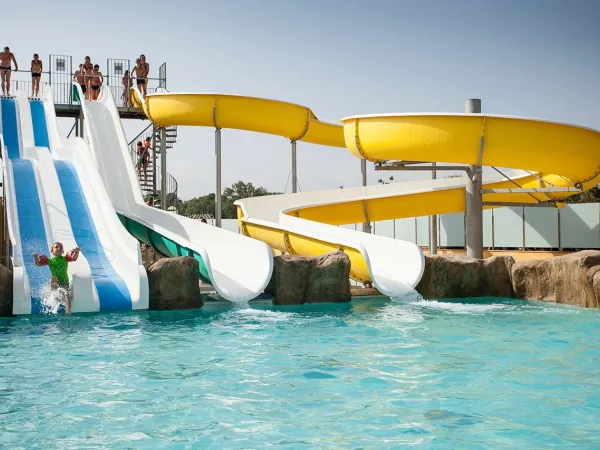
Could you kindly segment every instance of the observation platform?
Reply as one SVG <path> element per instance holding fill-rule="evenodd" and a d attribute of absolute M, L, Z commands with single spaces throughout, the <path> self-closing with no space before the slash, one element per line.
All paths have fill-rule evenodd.
<path fill-rule="evenodd" d="M 83 57 L 78 61 L 73 62 L 73 57 L 69 55 L 49 55 L 48 59 L 41 58 L 44 64 L 40 86 L 40 90 L 45 89 L 50 89 L 55 105 L 57 117 L 78 119 L 81 115 L 81 107 L 74 93 L 72 82 L 74 73 L 84 61 Z M 92 59 L 92 64 L 99 64 L 104 78 L 104 83 L 111 91 L 116 102 L 121 119 L 134 119 L 143 120 L 147 119 L 142 109 L 129 106 L 123 97 L 123 88 L 122 81 L 125 71 L 131 71 L 135 66 L 135 60 L 109 58 L 102 62 Z M 11 95 L 20 90 L 26 90 L 31 96 L 31 77 L 28 70 L 12 71 L 11 86 Z M 154 92 L 159 88 L 166 88 L 166 63 L 162 63 L 158 68 L 158 77 L 147 77 L 148 93 Z M 21 68 L 28 67 L 28 62 L 24 55 L 16 55 L 17 61 L 21 62 Z M 154 73 L 152 61 L 147 61 L 150 66 L 150 74 Z"/>

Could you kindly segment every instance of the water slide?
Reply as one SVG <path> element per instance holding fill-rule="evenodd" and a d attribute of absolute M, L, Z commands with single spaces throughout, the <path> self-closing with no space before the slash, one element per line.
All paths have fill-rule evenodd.
<path fill-rule="evenodd" d="M 562 200 L 576 191 L 589 189 L 600 181 L 600 133 L 590 129 L 542 120 L 483 114 L 393 114 L 349 117 L 336 124 L 321 122 L 308 107 L 266 99 L 222 94 L 157 92 L 142 99 L 135 87 L 132 91 L 133 104 L 143 108 L 147 116 L 158 126 L 184 125 L 239 129 L 282 136 L 290 140 L 346 148 L 355 156 L 372 161 L 400 160 L 485 165 L 516 169 L 502 175 L 484 179 L 484 189 L 497 191 L 483 193 L 483 202 L 526 203 Z M 340 225 L 465 211 L 465 178 L 443 179 L 243 199 L 237 202 L 240 227 L 243 234 L 268 243 L 270 247 L 292 254 L 311 256 L 338 249 L 348 253 L 352 263 L 351 276 L 361 282 L 371 281 L 383 293 L 392 296 L 417 285 L 425 265 L 422 253 L 415 244 L 336 227 Z"/>
<path fill-rule="evenodd" d="M 144 201 L 134 165 L 131 158 L 127 141 L 115 102 L 109 90 L 103 87 L 96 102 L 84 101 L 82 105 L 86 135 L 95 164 L 99 171 L 111 202 L 125 228 L 138 240 L 152 246 L 162 256 L 193 256 L 199 263 L 201 280 L 212 285 L 223 298 L 233 301 L 247 301 L 260 295 L 270 280 L 273 268 L 273 258 L 271 249 L 265 243 L 165 211 L 147 206 Z M 85 97 L 79 92 L 80 98 Z"/>
<path fill-rule="evenodd" d="M 2 145 L 8 228 L 11 241 L 14 289 L 13 314 L 34 314 L 46 312 L 51 308 L 44 301 L 50 294 L 48 287 L 50 275 L 47 267 L 35 267 L 31 254 L 35 252 L 48 254 L 54 241 L 62 242 L 66 250 L 80 245 L 82 252 L 77 261 L 70 264 L 71 283 L 73 294 L 72 312 L 86 312 L 143 309 L 148 307 L 147 280 L 137 243 L 122 227 L 106 196 L 94 183 L 94 171 L 97 182 L 100 178 L 91 160 L 89 151 L 81 139 L 59 140 L 52 101 L 48 92 L 44 100 L 29 100 L 24 92 L 15 97 L 1 99 L 1 123 Z M 120 235 L 126 240 L 117 242 Z M 69 159 L 70 153 L 78 155 Z"/>

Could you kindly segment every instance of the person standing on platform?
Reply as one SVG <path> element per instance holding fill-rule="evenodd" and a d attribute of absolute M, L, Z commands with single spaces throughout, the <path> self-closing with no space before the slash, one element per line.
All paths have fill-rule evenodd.
<path fill-rule="evenodd" d="M 11 78 L 12 64 L 14 63 L 15 67 L 15 71 L 18 71 L 18 65 L 14 55 L 10 50 L 9 47 L 4 47 L 4 51 L 0 53 L 0 72 L 2 88 L 2 92 L 4 96 L 10 96 Z"/>
<path fill-rule="evenodd" d="M 43 72 L 43 63 L 39 58 L 39 54 L 35 53 L 31 62 L 31 67 L 30 72 L 31 70 L 32 84 L 32 97 L 39 97 L 39 90 L 42 72 Z"/>

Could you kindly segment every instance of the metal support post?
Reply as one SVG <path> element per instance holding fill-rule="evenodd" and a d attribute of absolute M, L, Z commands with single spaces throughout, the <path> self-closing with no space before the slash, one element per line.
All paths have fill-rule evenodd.
<path fill-rule="evenodd" d="M 365 159 L 361 159 L 361 168 L 362 182 L 362 186 L 365 187 L 367 186 L 367 160 Z M 366 222 L 363 223 L 363 232 L 371 234 L 371 226 L 370 222 L 368 218 L 366 202 L 365 201 L 364 206 Z"/>
<path fill-rule="evenodd" d="M 79 121 L 80 121 L 79 128 L 79 136 L 83 138 L 84 138 L 84 122 L 83 111 L 80 112 Z"/>
<path fill-rule="evenodd" d="M 484 147 L 484 135 L 481 136 L 479 155 L 479 165 L 470 165 L 466 180 L 466 219 L 465 224 L 467 255 L 474 258 L 483 259 L 483 232 L 482 189 L 482 169 L 481 164 Z M 465 112 L 468 114 L 481 114 L 481 99 L 470 99 L 465 102 Z"/>
<path fill-rule="evenodd" d="M 429 240 L 430 238 L 429 247 L 430 255 L 437 255 L 438 239 L 438 215 L 430 215 L 430 233 Z M 435 180 L 437 176 L 435 166 L 436 168 L 436 163 L 432 163 L 431 178 L 433 180 Z"/>
<path fill-rule="evenodd" d="M 80 134 L 79 133 L 79 121 L 77 117 L 75 120 L 74 128 L 75 126 L 75 136 L 77 136 L 77 138 Z"/>
<path fill-rule="evenodd" d="M 167 172 L 166 149 L 166 128 L 162 127 L 160 130 L 161 142 L 161 203 L 161 209 L 166 211 L 167 207 Z"/>
<path fill-rule="evenodd" d="M 291 144 L 291 159 L 292 157 L 291 166 L 292 189 L 292 193 L 297 193 L 297 162 L 296 141 L 292 139 Z"/>
<path fill-rule="evenodd" d="M 152 150 L 153 148 L 152 158 L 153 184 L 153 196 L 152 203 L 154 203 L 155 198 L 157 190 L 157 143 L 158 145 L 156 134 L 157 136 L 157 127 L 153 126 L 152 129 Z"/>
<path fill-rule="evenodd" d="M 215 196 L 216 200 L 215 209 L 215 224 L 217 227 L 221 227 L 222 207 L 222 203 L 221 176 L 221 129 L 216 127 L 215 132 L 215 144 L 216 166 L 216 192 Z"/>

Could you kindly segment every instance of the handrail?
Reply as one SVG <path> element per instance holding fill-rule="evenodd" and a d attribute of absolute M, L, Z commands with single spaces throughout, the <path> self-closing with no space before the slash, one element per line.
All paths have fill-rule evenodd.
<path fill-rule="evenodd" d="M 130 146 L 132 145 L 144 135 L 146 134 L 149 129 L 154 127 L 154 123 L 150 123 L 147 127 L 143 129 L 140 133 L 131 140 L 128 144 Z"/>

